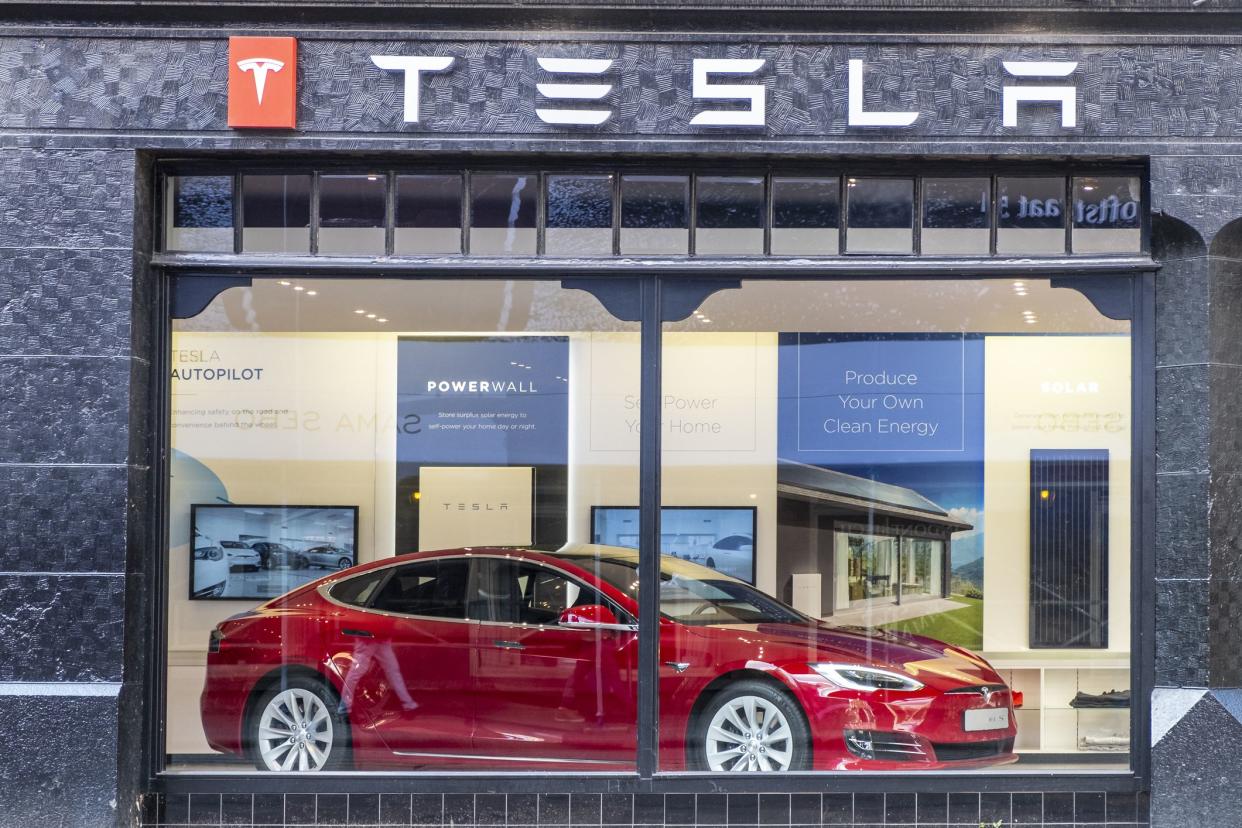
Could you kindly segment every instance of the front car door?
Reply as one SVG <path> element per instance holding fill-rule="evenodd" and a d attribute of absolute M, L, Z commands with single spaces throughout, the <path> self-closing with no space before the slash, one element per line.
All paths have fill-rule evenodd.
<path fill-rule="evenodd" d="M 561 570 L 517 558 L 480 558 L 468 606 L 469 616 L 479 622 L 473 629 L 476 657 L 474 683 L 478 698 L 474 744 L 476 753 L 497 759 L 552 767 L 574 765 L 602 769 L 606 766 L 632 767 L 635 757 L 637 632 L 626 629 L 574 628 L 558 624 L 560 613 L 569 607 L 605 604 L 623 621 L 632 621 L 591 587 Z"/>

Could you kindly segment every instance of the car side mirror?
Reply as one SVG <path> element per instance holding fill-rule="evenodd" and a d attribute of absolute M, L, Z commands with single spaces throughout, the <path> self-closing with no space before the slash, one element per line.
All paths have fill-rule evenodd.
<path fill-rule="evenodd" d="M 587 629 L 631 629 L 630 625 L 621 624 L 612 610 L 604 605 L 595 604 L 570 607 L 561 612 L 558 621 L 558 625 L 565 627 Z"/>

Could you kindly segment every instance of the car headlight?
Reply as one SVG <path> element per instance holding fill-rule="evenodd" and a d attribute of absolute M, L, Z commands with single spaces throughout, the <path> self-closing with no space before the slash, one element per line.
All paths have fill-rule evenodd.
<path fill-rule="evenodd" d="M 808 665 L 817 673 L 842 688 L 864 691 L 886 690 L 904 692 L 912 692 L 924 688 L 923 684 L 911 677 L 900 673 L 873 667 L 845 664 L 821 663 Z"/>
<path fill-rule="evenodd" d="M 223 552 L 217 547 L 201 547 L 194 550 L 193 557 L 197 560 L 205 560 L 218 561 L 223 559 Z"/>

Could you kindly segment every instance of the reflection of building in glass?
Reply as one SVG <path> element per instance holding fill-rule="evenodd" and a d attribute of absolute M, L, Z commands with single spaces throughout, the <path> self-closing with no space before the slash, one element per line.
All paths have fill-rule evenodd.
<path fill-rule="evenodd" d="M 807 607 L 805 597 L 801 608 L 822 616 L 871 605 L 888 605 L 948 595 L 952 534 L 974 528 L 951 517 L 945 509 L 911 489 L 810 465 L 781 461 L 778 472 L 778 503 L 777 588 L 784 600 L 793 602 L 795 575 L 819 575 L 820 585 L 817 607 Z"/>

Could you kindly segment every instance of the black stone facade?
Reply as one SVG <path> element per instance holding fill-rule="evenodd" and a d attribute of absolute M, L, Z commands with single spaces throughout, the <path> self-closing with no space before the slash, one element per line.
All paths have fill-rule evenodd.
<path fill-rule="evenodd" d="M 233 134 L 225 128 L 227 34 L 254 33 L 248 25 L 38 25 L 24 19 L 0 27 L 0 479 L 0 734 L 0 826 L 67 825 L 935 825 L 1109 825 L 1234 826 L 1242 823 L 1242 690 L 1242 456 L 1242 62 L 1242 48 L 1211 33 L 1167 35 L 1157 27 L 1135 33 L 1058 36 L 1055 17 L 1045 18 L 1047 35 L 965 35 L 944 17 L 944 36 L 808 36 L 482 33 L 476 38 L 419 29 L 416 21 L 383 31 L 326 24 L 269 31 L 301 38 L 299 128 L 295 133 Z M 1150 796 L 1090 780 L 1002 791 L 964 778 L 952 793 L 908 778 L 836 791 L 828 778 L 819 793 L 570 793 L 532 779 L 526 789 L 449 786 L 371 780 L 358 792 L 300 786 L 254 793 L 237 783 L 199 784 L 193 793 L 160 793 L 148 782 L 141 755 L 150 735 L 145 672 L 152 653 L 145 574 L 159 549 L 149 515 L 158 489 L 151 471 L 153 308 L 161 276 L 150 268 L 152 165 L 158 157 L 394 154 L 462 152 L 757 156 L 1036 159 L 1121 158 L 1149 163 L 1155 279 L 1155 486 L 1148 538 L 1152 562 L 1135 605 L 1154 607 L 1154 634 L 1134 644 L 1154 662 Z M 766 131 L 704 134 L 689 129 L 689 80 L 683 56 L 764 56 L 790 71 L 771 83 L 769 110 L 785 112 L 784 126 Z M 534 53 L 616 58 L 620 115 L 604 131 L 564 136 L 524 115 L 522 90 L 535 83 Z M 997 66 L 1001 56 L 1082 60 L 1081 128 L 1000 128 Z M 403 52 L 412 43 L 435 44 L 473 71 L 428 78 L 425 126 L 401 125 L 398 86 L 386 72 L 356 70 L 375 51 Z M 867 105 L 923 112 L 915 130 L 861 135 L 845 128 L 842 90 L 845 56 L 861 57 L 891 81 Z"/>

